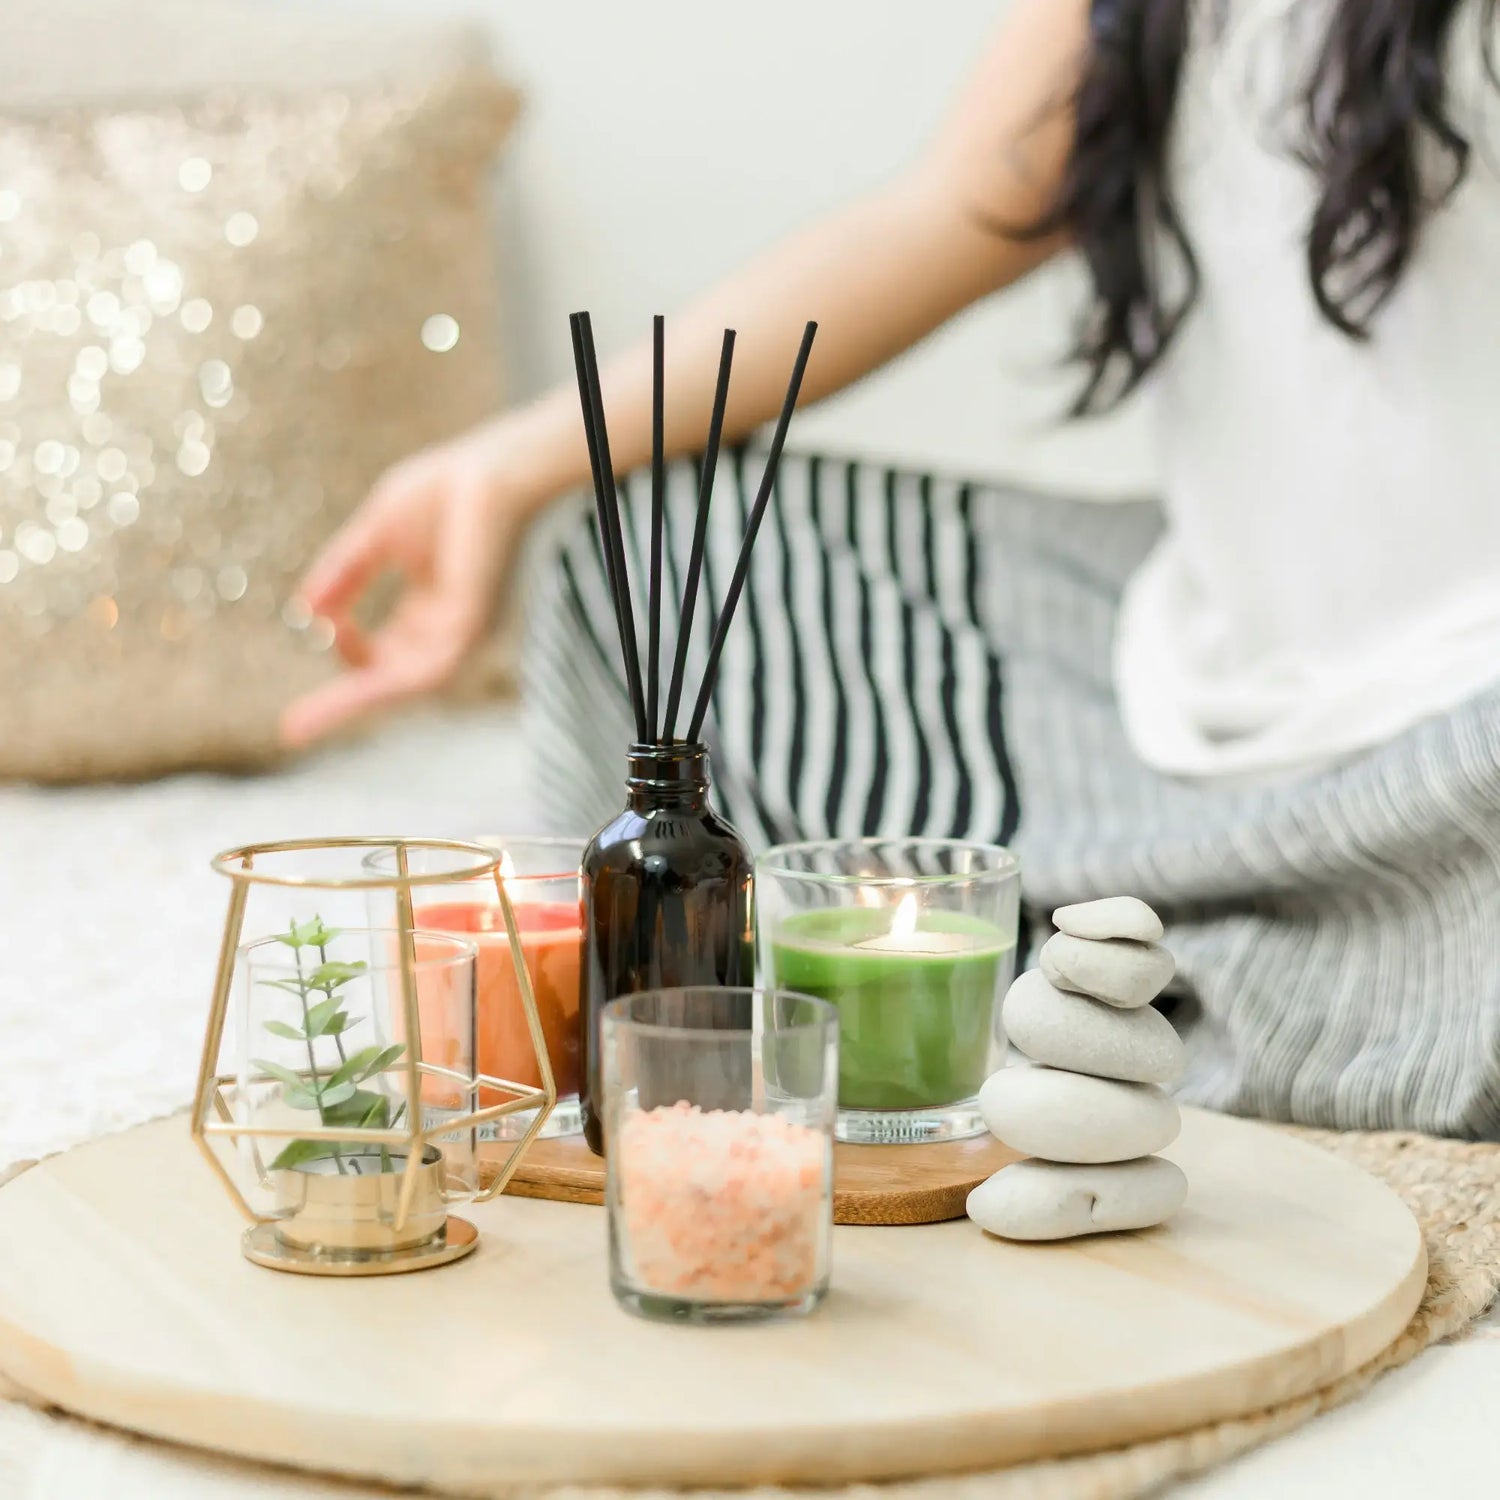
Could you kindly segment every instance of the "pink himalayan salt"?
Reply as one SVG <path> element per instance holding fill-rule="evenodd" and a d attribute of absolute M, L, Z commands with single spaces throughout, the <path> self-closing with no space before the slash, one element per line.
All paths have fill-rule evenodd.
<path fill-rule="evenodd" d="M 819 1132 L 775 1114 L 701 1109 L 683 1102 L 629 1116 L 617 1142 L 618 1198 L 634 1281 L 644 1290 L 698 1300 L 761 1302 L 791 1300 L 807 1294 L 819 1279 L 819 1250 L 830 1211 L 826 1191 L 829 1160 L 827 1141 Z"/>

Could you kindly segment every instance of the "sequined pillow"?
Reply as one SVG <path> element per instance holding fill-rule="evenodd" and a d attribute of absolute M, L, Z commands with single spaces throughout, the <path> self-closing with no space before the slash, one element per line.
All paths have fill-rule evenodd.
<path fill-rule="evenodd" d="M 488 230 L 486 167 L 513 114 L 513 95 L 486 75 L 287 96 L 237 92 L 148 107 L 0 114 L 0 776 L 57 780 L 148 775 L 190 766 L 252 766 L 276 754 L 276 721 L 286 700 L 334 669 L 322 625 L 299 616 L 289 599 L 307 561 L 388 463 L 493 411 L 498 401 L 492 333 L 492 245 Z"/>

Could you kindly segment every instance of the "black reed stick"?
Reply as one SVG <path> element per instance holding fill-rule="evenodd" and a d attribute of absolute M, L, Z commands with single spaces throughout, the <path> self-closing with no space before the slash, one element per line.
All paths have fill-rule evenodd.
<path fill-rule="evenodd" d="M 665 321 L 662 315 L 653 318 L 653 397 L 652 420 L 651 521 L 649 572 L 648 679 L 647 717 L 651 742 L 658 743 L 663 529 L 664 521 L 664 333 Z"/>
<path fill-rule="evenodd" d="M 629 577 L 623 545 L 618 500 L 611 461 L 590 316 L 586 311 L 575 315 L 582 358 L 580 394 L 593 429 L 595 452 L 592 456 L 597 504 L 605 549 L 611 561 L 606 576 L 612 575 L 623 658 L 638 740 L 647 741 L 648 729 L 641 679 Z"/>
<path fill-rule="evenodd" d="M 672 742 L 681 696 L 688 648 L 695 612 L 706 542 L 706 534 L 727 402 L 735 335 L 734 330 L 725 330 L 719 371 L 703 464 L 688 570 L 685 580 L 674 666 L 666 709 L 662 739 L 667 743 Z"/>
<path fill-rule="evenodd" d="M 711 697 L 719 661 L 733 616 L 748 573 L 754 541 L 772 493 L 783 447 L 817 329 L 816 322 L 809 321 L 806 326 L 780 415 L 777 422 L 760 488 L 751 511 L 740 554 L 719 614 L 693 715 L 686 737 L 689 742 L 697 742 Z"/>
<path fill-rule="evenodd" d="M 606 519 L 604 491 L 596 430 L 594 425 L 579 314 L 570 315 L 573 350 L 589 459 L 595 495 L 596 515 L 607 582 L 623 655 L 626 637 L 624 620 L 621 610 L 621 591 L 615 571 L 613 552 L 608 540 L 609 530 Z"/>

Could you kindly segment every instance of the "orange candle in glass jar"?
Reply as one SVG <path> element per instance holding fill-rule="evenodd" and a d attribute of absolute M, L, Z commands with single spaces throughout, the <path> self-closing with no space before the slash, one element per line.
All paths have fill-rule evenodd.
<path fill-rule="evenodd" d="M 476 1024 L 477 1067 L 480 1072 L 528 1086 L 540 1085 L 502 913 L 498 901 L 443 901 L 416 907 L 414 917 L 417 929 L 466 936 L 477 943 Z M 579 1086 L 579 1022 L 581 939 L 581 907 L 576 903 L 512 900 L 513 909 L 559 1098 L 577 1093 Z M 432 1046 L 428 1016 L 423 1011 L 424 1046 Z M 501 1101 L 482 1091 L 480 1108 Z"/>

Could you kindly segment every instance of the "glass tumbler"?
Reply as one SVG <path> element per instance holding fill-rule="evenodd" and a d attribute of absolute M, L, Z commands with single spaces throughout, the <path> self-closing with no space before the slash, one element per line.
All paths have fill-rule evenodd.
<path fill-rule="evenodd" d="M 644 992 L 611 1001 L 602 1012 L 602 1052 L 611 1284 L 622 1306 L 645 1317 L 701 1324 L 808 1313 L 819 1304 L 828 1287 L 833 1208 L 832 1153 L 838 1054 L 837 1017 L 831 1006 L 813 997 L 747 988 L 687 988 Z"/>
<path fill-rule="evenodd" d="M 580 967 L 583 935 L 580 900 L 580 866 L 586 841 L 582 839 L 521 836 L 483 836 L 478 840 L 502 856 L 501 873 L 512 904 L 557 1091 L 557 1104 L 540 1132 L 544 1138 L 576 1134 L 580 1129 Z M 424 930 L 460 935 L 477 945 L 477 1057 L 481 1072 L 535 1087 L 540 1084 L 493 878 L 485 877 L 422 886 L 414 894 L 414 922 Z M 517 1140 L 526 1132 L 531 1114 L 525 1112 L 502 1117 L 482 1129 L 484 1139 Z M 428 870 L 431 857 L 416 849 L 409 858 L 415 872 L 443 874 L 444 866 Z M 393 855 L 383 849 L 370 857 L 371 868 L 385 873 L 393 866 Z M 482 1107 L 499 1101 L 486 1089 L 481 1096 Z"/>
<path fill-rule="evenodd" d="M 1004 847 L 937 839 L 860 839 L 785 845 L 770 849 L 757 862 L 756 889 L 760 977 L 769 986 L 820 997 L 837 1008 L 840 1030 L 838 1139 L 863 1144 L 922 1143 L 981 1135 L 986 1128 L 978 1107 L 978 1089 L 1002 1060 L 998 1007 L 1014 974 L 1020 898 L 1019 861 Z"/>
<path fill-rule="evenodd" d="M 415 933 L 412 970 L 423 1035 L 412 1039 L 403 1027 L 399 933 L 393 929 L 329 929 L 309 924 L 247 945 L 240 953 L 241 1002 L 236 1006 L 234 1105 L 239 1123 L 255 1133 L 241 1143 L 239 1164 L 254 1207 L 268 1216 L 280 1245 L 329 1258 L 359 1259 L 412 1250 L 442 1241 L 449 1207 L 475 1198 L 481 1188 L 472 1129 L 443 1134 L 447 1121 L 461 1122 L 477 1108 L 472 1036 L 476 949 L 471 943 L 441 934 Z"/>

